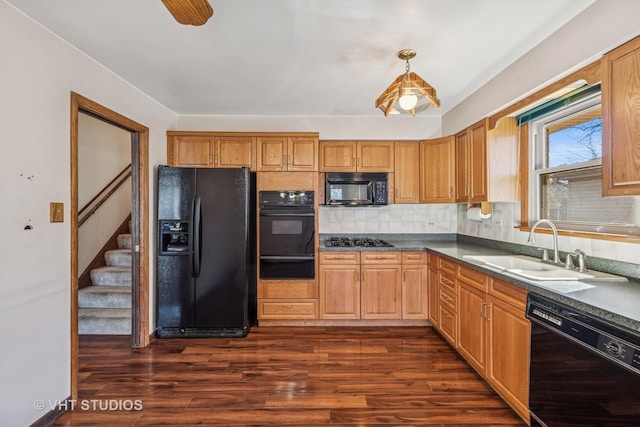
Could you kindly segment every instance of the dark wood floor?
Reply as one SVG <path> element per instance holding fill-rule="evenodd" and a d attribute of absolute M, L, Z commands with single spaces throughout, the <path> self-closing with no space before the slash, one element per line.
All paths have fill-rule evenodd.
<path fill-rule="evenodd" d="M 128 337 L 80 337 L 79 400 L 74 411 L 65 413 L 54 425 L 61 426 L 84 426 L 97 425 L 120 426 L 201 425 L 254 426 L 276 425 L 301 426 L 328 425 L 340 426 L 409 425 L 438 426 L 525 426 L 519 418 L 432 328 L 256 328 L 246 338 L 234 339 L 217 338 L 156 340 L 146 349 L 130 350 Z M 119 406 L 126 407 L 141 406 L 142 410 L 110 410 Z"/>

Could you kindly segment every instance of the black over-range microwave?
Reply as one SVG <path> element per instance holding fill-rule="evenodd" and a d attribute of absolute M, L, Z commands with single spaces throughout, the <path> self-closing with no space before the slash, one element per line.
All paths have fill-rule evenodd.
<path fill-rule="evenodd" d="M 325 174 L 325 205 L 332 206 L 379 206 L 388 204 L 388 173 L 334 173 L 330 172 Z"/>

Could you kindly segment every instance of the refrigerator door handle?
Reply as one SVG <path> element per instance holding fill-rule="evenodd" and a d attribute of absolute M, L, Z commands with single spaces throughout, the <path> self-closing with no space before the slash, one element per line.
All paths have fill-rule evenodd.
<path fill-rule="evenodd" d="M 201 198 L 197 195 L 195 199 L 194 214 L 194 223 L 193 227 L 194 231 L 193 246 L 193 256 L 192 267 L 193 277 L 197 278 L 200 276 L 201 268 L 201 251 L 202 245 L 201 238 L 202 226 L 201 203 Z"/>

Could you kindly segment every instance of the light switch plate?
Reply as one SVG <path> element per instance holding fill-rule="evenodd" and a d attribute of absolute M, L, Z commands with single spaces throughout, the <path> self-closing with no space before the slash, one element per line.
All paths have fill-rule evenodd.
<path fill-rule="evenodd" d="M 50 205 L 50 221 L 51 223 L 58 222 L 64 222 L 64 204 L 60 202 L 51 202 Z"/>

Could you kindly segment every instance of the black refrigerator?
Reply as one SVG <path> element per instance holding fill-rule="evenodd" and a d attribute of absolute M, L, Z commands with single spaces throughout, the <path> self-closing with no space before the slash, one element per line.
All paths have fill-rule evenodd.
<path fill-rule="evenodd" d="M 245 337 L 256 317 L 255 173 L 251 173 L 248 168 L 227 169 L 195 168 L 179 168 L 159 166 L 157 184 L 158 243 L 156 281 L 156 334 L 159 338 L 182 337 Z"/>

